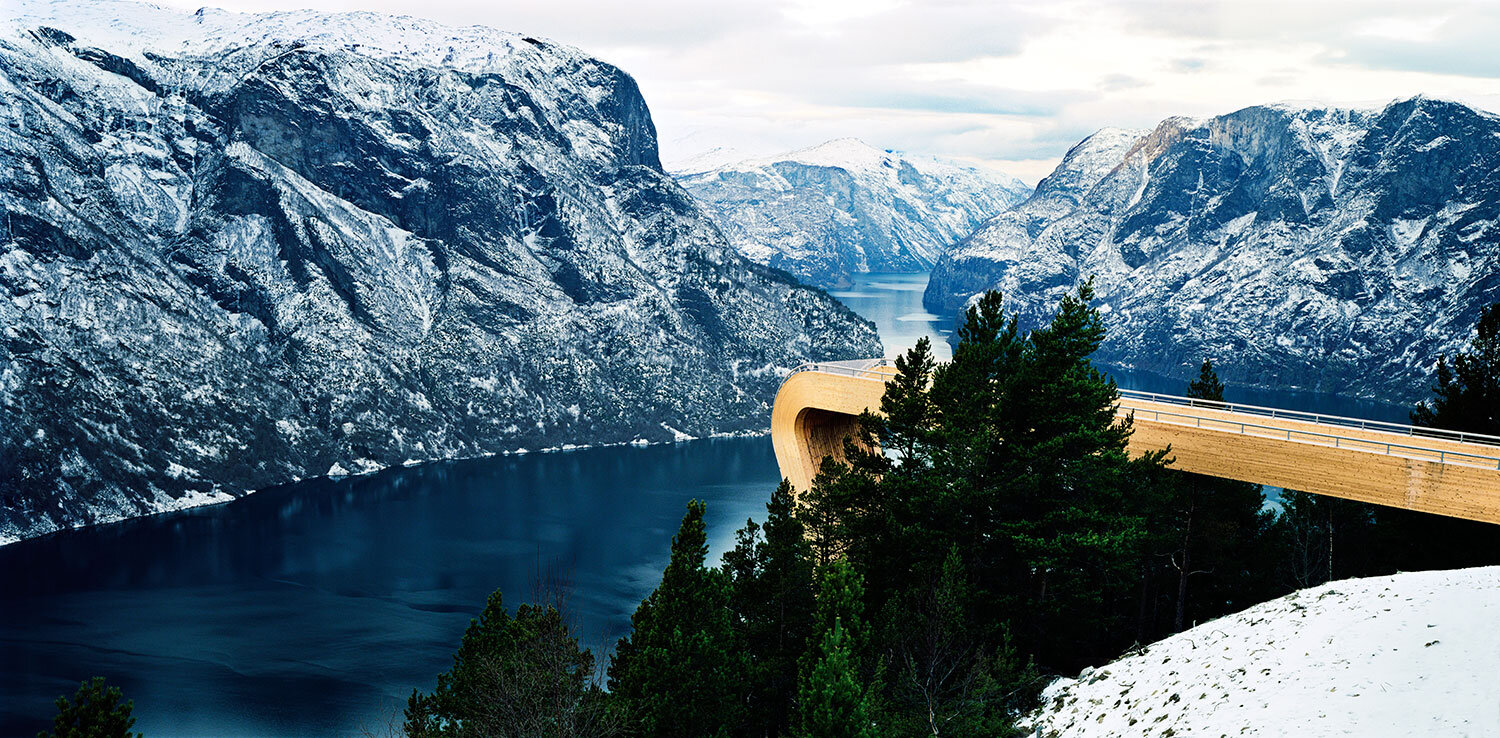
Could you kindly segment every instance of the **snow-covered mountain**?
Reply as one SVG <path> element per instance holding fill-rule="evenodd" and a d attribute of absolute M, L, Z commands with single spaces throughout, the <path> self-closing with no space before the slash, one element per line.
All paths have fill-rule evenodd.
<path fill-rule="evenodd" d="M 1438 353 L 1453 351 L 1469 338 L 1481 307 L 1500 298 L 1500 118 L 1454 103 L 1416 97 L 1372 111 L 1282 105 L 1253 107 L 1206 120 L 1169 119 L 1150 132 L 1103 131 L 1076 146 L 1029 200 L 987 223 L 939 261 L 924 300 L 931 311 L 953 315 L 978 291 L 998 287 L 1027 321 L 1039 321 L 1080 278 L 1094 274 L 1110 334 L 1098 358 L 1171 376 L 1188 376 L 1204 357 L 1214 358 L 1226 379 L 1250 385 L 1291 386 L 1405 402 L 1424 393 Z"/>
<path fill-rule="evenodd" d="M 1367 736 L 1373 738 L 1500 735 L 1500 682 L 1494 671 L 1500 660 L 1500 637 L 1494 625 L 1500 617 L 1500 566 L 1462 570 L 1406 573 L 1393 576 L 1339 581 L 1299 592 L 1196 627 L 1136 651 L 1110 664 L 1052 684 L 1043 692 L 1043 706 L 1024 724 L 1031 735 L 1091 738 L 1098 736 Z"/>
<path fill-rule="evenodd" d="M 430 459 L 575 443 L 657 440 L 763 428 L 780 374 L 800 361 L 880 355 L 874 328 L 825 295 L 738 256 L 694 200 L 661 170 L 650 112 L 629 75 L 571 48 L 520 35 L 368 13 L 191 14 L 127 2 L 11 0 L 0 28 L 0 497 L 0 543 L 67 527 L 208 502 L 304 477 Z"/>
<path fill-rule="evenodd" d="M 754 261 L 786 271 L 810 283 L 833 287 L 846 285 L 852 273 L 872 271 L 920 271 L 930 268 L 945 249 L 991 216 L 1022 200 L 1031 190 L 1024 183 L 1000 173 L 955 162 L 876 149 L 860 141 L 847 138 L 784 154 L 725 163 L 726 152 L 717 149 L 674 166 L 679 181 L 716 214 L 719 224 L 736 248 Z"/>

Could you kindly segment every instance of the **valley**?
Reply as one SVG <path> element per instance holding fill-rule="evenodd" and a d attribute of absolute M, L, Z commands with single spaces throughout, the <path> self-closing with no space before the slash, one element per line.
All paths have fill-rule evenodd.
<path fill-rule="evenodd" d="M 746 518 L 765 519 L 765 500 L 779 476 L 768 435 L 647 446 L 596 448 L 436 462 L 340 479 L 320 479 L 263 490 L 231 503 L 72 531 L 0 547 L 0 588 L 11 607 L 0 608 L 0 734 L 29 733 L 75 673 L 101 674 L 129 689 L 147 735 L 298 736 L 385 725 L 411 692 L 448 664 L 452 644 L 485 596 L 497 587 L 517 604 L 532 594 L 539 576 L 564 582 L 578 633 L 599 653 L 628 630 L 630 612 L 651 589 L 666 557 L 664 547 L 687 499 L 708 501 L 710 556 L 717 557 L 733 546 L 733 532 Z M 926 334 L 941 349 L 940 324 L 920 312 L 926 273 L 861 275 L 841 299 L 877 326 L 891 358 Z M 1396 410 L 1333 396 L 1232 391 L 1230 399 L 1391 421 Z M 1182 392 L 1180 383 L 1133 374 L 1116 374 L 1124 388 Z"/>
<path fill-rule="evenodd" d="M 1332 20 L 1213 1 L 1152 19 L 1151 4 L 714 3 L 433 4 L 342 13 L 336 0 L 265 13 L 248 0 L 218 8 L 112 0 L 11 0 L 0 27 L 0 735 L 38 735 L 171 736 L 514 736 L 687 738 L 1279 734 L 1500 734 L 1486 623 L 1500 566 L 1500 166 L 1499 76 L 1453 28 L 1488 29 L 1473 7 L 1397 18 L 1371 6 Z"/>

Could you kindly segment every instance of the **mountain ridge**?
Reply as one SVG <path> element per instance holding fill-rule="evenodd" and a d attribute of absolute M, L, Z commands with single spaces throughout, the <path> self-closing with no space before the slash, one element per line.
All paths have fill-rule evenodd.
<path fill-rule="evenodd" d="M 988 217 L 1020 199 L 1030 188 L 1009 175 L 934 157 L 917 156 L 877 148 L 854 138 L 841 138 L 793 151 L 723 163 L 724 156 L 702 159 L 714 167 L 698 172 L 677 171 L 678 180 L 712 211 L 734 246 L 753 261 L 784 270 L 807 282 L 825 287 L 846 287 L 853 273 L 873 271 L 923 271 L 932 265 L 943 250 Z"/>
<path fill-rule="evenodd" d="M 873 355 L 881 350 L 873 327 L 832 298 L 740 257 L 698 205 L 660 167 L 654 124 L 633 78 L 581 52 L 530 37 L 375 14 L 182 12 L 131 3 L 26 1 L 0 37 L 0 208 L 0 460 L 0 542 L 75 526 L 226 500 L 252 490 L 322 474 L 565 444 L 646 442 L 762 429 L 779 377 L 799 362 Z"/>
<path fill-rule="evenodd" d="M 1030 200 L 993 218 L 938 262 L 923 301 L 933 312 L 952 315 L 981 290 L 998 287 L 1029 325 L 1042 321 L 1061 293 L 1092 273 L 1110 334 L 1097 357 L 1105 363 L 1186 378 L 1203 358 L 1213 358 L 1227 380 L 1244 385 L 1297 388 L 1405 403 L 1424 395 L 1437 356 L 1466 344 L 1481 306 L 1500 298 L 1495 225 L 1499 219 L 1500 118 L 1451 102 L 1415 97 L 1370 110 L 1284 105 L 1255 106 L 1208 119 L 1171 118 L 1130 142 L 1119 141 L 1086 168 L 1089 175 L 1043 183 Z"/>

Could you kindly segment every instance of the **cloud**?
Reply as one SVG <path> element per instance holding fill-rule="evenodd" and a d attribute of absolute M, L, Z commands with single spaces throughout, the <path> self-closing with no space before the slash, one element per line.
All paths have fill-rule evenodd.
<path fill-rule="evenodd" d="M 1172 115 L 1209 116 L 1260 103 L 1292 99 L 1368 105 L 1421 93 L 1500 110 L 1500 56 L 1491 49 L 1500 32 L 1500 17 L 1487 3 L 1434 0 L 1416 6 L 1406 0 L 1283 1 L 1127 0 L 643 0 L 624 4 L 610 0 L 429 0 L 417 7 L 397 0 L 234 0 L 229 10 L 261 10 L 306 6 L 418 14 L 458 25 L 479 24 L 536 35 L 577 46 L 623 68 L 638 80 L 656 119 L 665 159 L 681 159 L 718 145 L 760 154 L 812 145 L 830 137 L 855 136 L 879 146 L 1010 166 L 1017 175 L 1035 182 L 1075 141 L 1104 126 L 1147 128 Z M 191 9 L 203 0 L 167 0 Z"/>
<path fill-rule="evenodd" d="M 1168 67 L 1170 71 L 1180 73 L 1188 73 L 1201 71 L 1206 67 L 1208 63 L 1205 59 L 1197 58 L 1178 58 L 1170 61 Z"/>
<path fill-rule="evenodd" d="M 1099 87 L 1102 91 L 1109 92 L 1120 91 L 1145 87 L 1148 83 L 1141 79 L 1127 75 L 1121 74 L 1111 74 L 1101 78 Z"/>

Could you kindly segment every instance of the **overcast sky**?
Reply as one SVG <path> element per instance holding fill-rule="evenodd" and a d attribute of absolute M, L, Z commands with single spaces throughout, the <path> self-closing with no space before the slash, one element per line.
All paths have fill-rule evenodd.
<path fill-rule="evenodd" d="M 1417 94 L 1453 99 L 1500 112 L 1500 4 L 1484 2 L 1308 0 L 1285 2 L 1183 0 L 1159 2 L 944 0 L 422 0 L 224 0 L 216 5 L 235 11 L 311 7 L 333 10 L 367 9 L 426 16 L 446 23 L 487 25 L 571 44 L 622 67 L 637 79 L 654 114 L 664 159 L 669 163 L 719 145 L 758 155 L 811 145 L 834 137 L 855 136 L 878 146 L 987 163 L 1033 183 L 1048 172 L 1070 145 L 1102 126 L 1149 127 L 1171 115 L 1209 116 L 1258 103 L 1291 100 L 1372 106 Z M 203 0 L 166 0 L 171 4 L 196 9 Z"/>

